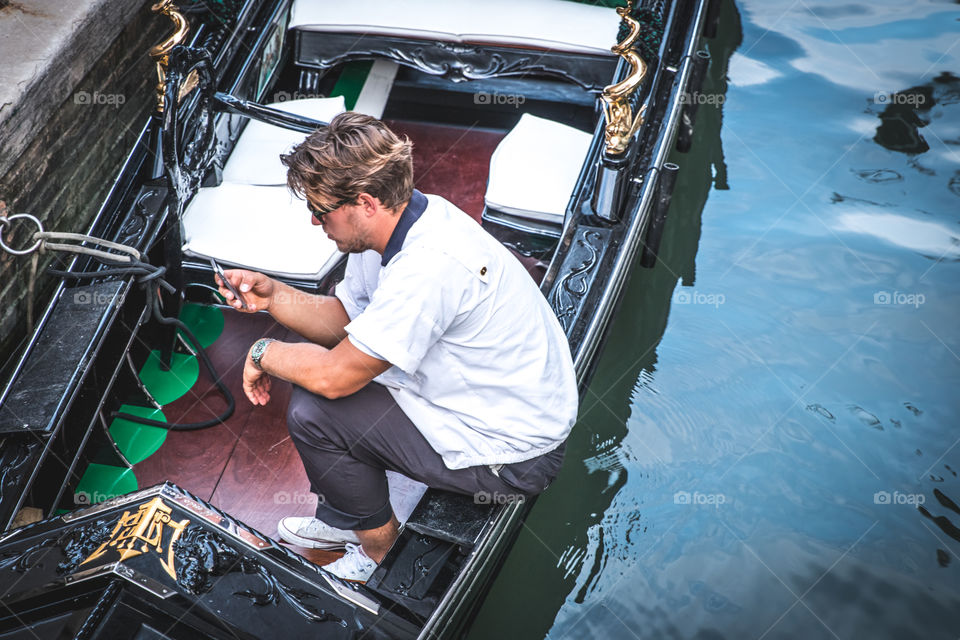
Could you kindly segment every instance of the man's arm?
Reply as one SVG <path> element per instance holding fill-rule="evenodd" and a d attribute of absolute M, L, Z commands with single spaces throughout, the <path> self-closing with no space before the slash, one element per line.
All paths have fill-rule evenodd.
<path fill-rule="evenodd" d="M 333 296 L 316 295 L 303 292 L 285 284 L 277 282 L 275 292 L 269 308 L 271 315 L 280 323 L 317 345 L 329 348 L 333 348 L 340 344 L 347 335 L 344 327 L 351 321 L 340 300 Z"/>
<path fill-rule="evenodd" d="M 341 302 L 335 297 L 309 294 L 272 279 L 258 272 L 236 269 L 231 269 L 223 273 L 237 289 L 247 303 L 249 312 L 267 310 L 278 322 L 314 343 L 333 349 L 346 335 L 344 328 L 350 320 Z M 219 292 L 230 305 L 239 310 L 243 310 L 240 303 L 229 290 L 221 285 Z"/>
<path fill-rule="evenodd" d="M 270 397 L 270 375 L 292 382 L 316 394 L 332 399 L 349 395 L 361 389 L 373 379 L 391 367 L 390 363 L 367 354 L 356 347 L 347 338 L 330 350 L 316 344 L 298 343 L 270 342 L 260 358 L 261 369 L 257 369 L 248 353 L 243 376 L 244 392 L 253 404 L 266 404 Z"/>

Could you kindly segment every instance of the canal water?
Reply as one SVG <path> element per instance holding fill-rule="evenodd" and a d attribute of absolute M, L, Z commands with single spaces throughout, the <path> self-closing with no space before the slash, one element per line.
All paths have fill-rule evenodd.
<path fill-rule="evenodd" d="M 705 44 L 714 61 L 699 99 L 698 128 L 692 151 L 672 158 L 682 166 L 658 267 L 634 273 L 571 438 L 562 475 L 536 503 L 471 631 L 471 638 L 700 638 L 705 639 L 816 638 L 960 638 L 960 103 L 960 5 L 945 1 L 826 2 L 814 0 L 746 0 L 724 4 L 718 36 Z"/>

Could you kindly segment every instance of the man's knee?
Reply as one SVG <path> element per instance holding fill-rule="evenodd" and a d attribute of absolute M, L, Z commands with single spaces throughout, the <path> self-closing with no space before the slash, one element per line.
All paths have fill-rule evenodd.
<path fill-rule="evenodd" d="M 296 442 L 314 442 L 319 438 L 324 438 L 331 422 L 330 416 L 326 410 L 325 405 L 329 400 L 313 394 L 299 386 L 294 385 L 287 411 L 287 425 L 291 438 Z"/>

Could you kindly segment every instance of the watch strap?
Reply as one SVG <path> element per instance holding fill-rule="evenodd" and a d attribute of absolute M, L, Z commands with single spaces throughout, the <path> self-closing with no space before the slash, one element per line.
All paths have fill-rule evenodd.
<path fill-rule="evenodd" d="M 262 338 L 256 341 L 251 351 L 251 360 L 256 368 L 262 371 L 261 360 L 269 344 L 275 340 L 271 338 Z"/>

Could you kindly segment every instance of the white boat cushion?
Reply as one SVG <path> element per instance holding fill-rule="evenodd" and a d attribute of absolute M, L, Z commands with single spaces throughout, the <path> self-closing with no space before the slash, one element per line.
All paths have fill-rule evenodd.
<path fill-rule="evenodd" d="M 200 189 L 183 215 L 184 255 L 204 259 L 214 258 L 225 266 L 244 267 L 282 277 L 319 279 L 331 269 L 342 255 L 320 227 L 312 225 L 311 216 L 304 202 L 294 197 L 285 186 L 261 186 L 225 183 L 220 186 Z"/>
<path fill-rule="evenodd" d="M 526 218 L 562 224 L 568 203 L 592 139 L 592 135 L 567 125 L 524 113 L 518 123 L 498 145 L 491 158 L 488 185 L 484 200 L 487 207 L 509 214 Z"/>
<path fill-rule="evenodd" d="M 610 49 L 615 43 L 620 20 L 614 9 L 564 0 L 446 0 L 440 3 L 435 0 L 356 0 L 350 3 L 339 0 L 294 0 L 289 27 L 312 31 L 361 33 L 453 42 L 497 44 L 538 48 L 577 53 L 613 55 Z"/>
<path fill-rule="evenodd" d="M 285 185 L 287 171 L 278 157 L 304 140 L 307 134 L 272 125 L 256 120 L 251 120 L 241 135 L 223 170 L 223 182 L 266 185 Z M 328 98 L 311 98 L 279 102 L 266 105 L 276 109 L 326 122 L 345 110 L 344 96 Z"/>

